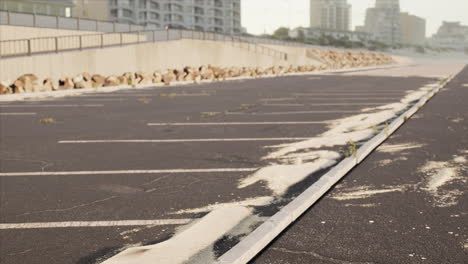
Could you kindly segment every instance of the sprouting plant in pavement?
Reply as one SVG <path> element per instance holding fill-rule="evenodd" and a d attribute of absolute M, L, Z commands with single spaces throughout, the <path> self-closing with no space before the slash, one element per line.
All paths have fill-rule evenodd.
<path fill-rule="evenodd" d="M 354 156 L 352 157 L 357 157 L 357 147 L 356 143 L 352 140 L 351 139 L 348 143 L 348 145 L 347 156 L 349 157 Z"/>
<path fill-rule="evenodd" d="M 206 113 L 202 113 L 201 117 L 203 118 L 207 118 L 216 116 L 222 113 L 218 112 L 204 112 Z"/>
<path fill-rule="evenodd" d="M 51 124 L 57 122 L 52 118 L 42 118 L 44 119 L 40 119 L 39 122 L 42 124 Z"/>
<path fill-rule="evenodd" d="M 159 95 L 159 97 L 164 98 L 172 98 L 176 96 L 176 93 L 172 93 L 168 94 L 163 93 Z"/>
<path fill-rule="evenodd" d="M 373 134 L 375 135 L 379 134 L 379 131 L 376 125 L 375 124 L 372 126 Z"/>
<path fill-rule="evenodd" d="M 388 138 L 389 135 L 389 125 L 387 121 L 385 124 L 385 133 Z"/>

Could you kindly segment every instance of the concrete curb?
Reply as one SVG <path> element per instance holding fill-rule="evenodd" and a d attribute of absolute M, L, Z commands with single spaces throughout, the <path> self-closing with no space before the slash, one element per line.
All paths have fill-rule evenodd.
<path fill-rule="evenodd" d="M 358 150 L 355 157 L 346 158 L 333 168 L 305 191 L 274 215 L 266 221 L 239 243 L 219 258 L 214 264 L 242 264 L 246 263 L 252 259 L 280 234 L 284 230 L 313 205 L 353 168 L 360 163 L 374 150 L 387 139 L 403 124 L 423 106 L 453 78 L 452 76 L 431 90 L 414 105 L 390 124 L 386 128 L 363 145 Z"/>
<path fill-rule="evenodd" d="M 183 86 L 193 84 L 213 83 L 213 81 L 202 80 L 201 82 L 195 83 L 190 81 L 174 82 L 169 85 L 165 85 L 162 83 L 157 83 L 138 85 L 124 85 L 108 87 L 95 88 L 75 89 L 56 91 L 52 91 L 32 93 L 14 94 L 0 95 L 0 102 L 7 102 L 20 101 L 30 99 L 59 98 L 69 96 L 73 96 L 92 93 L 108 93 L 123 90 L 128 90 L 147 89 L 160 87 L 161 88 L 175 86 Z M 341 69 L 294 73 L 288 73 L 280 75 L 272 75 L 257 77 L 260 78 L 270 78 L 290 76 L 318 75 L 322 74 L 337 73 L 383 69 L 405 66 L 407 64 L 391 64 L 387 65 L 373 66 L 366 67 Z M 232 77 L 223 81 L 232 81 L 241 80 L 258 79 L 254 77 Z"/>
<path fill-rule="evenodd" d="M 243 220 L 251 214 L 251 211 L 245 207 L 239 206 L 233 206 L 231 207 L 221 208 L 213 211 L 199 220 L 187 229 L 168 240 L 154 245 L 129 248 L 102 263 L 103 264 L 148 264 L 152 263 L 167 264 L 180 264 L 184 263 L 208 246 L 212 244 L 236 226 Z"/>

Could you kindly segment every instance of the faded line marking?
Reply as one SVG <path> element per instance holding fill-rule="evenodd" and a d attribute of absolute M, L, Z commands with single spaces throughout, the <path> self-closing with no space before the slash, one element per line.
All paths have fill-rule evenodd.
<path fill-rule="evenodd" d="M 195 219 L 160 219 L 158 220 L 134 220 L 112 221 L 82 221 L 60 222 L 48 222 L 26 223 L 12 223 L 0 224 L 0 230 L 11 229 L 33 229 L 56 228 L 61 228 L 94 227 L 102 227 L 125 226 L 144 226 L 177 225 L 181 225 L 188 224 Z"/>
<path fill-rule="evenodd" d="M 0 113 L 0 115 L 9 116 L 11 115 L 12 116 L 30 115 L 37 115 L 37 113 L 31 113 L 33 112 L 27 113 L 29 112 L 25 112 L 23 113 Z"/>
<path fill-rule="evenodd" d="M 82 99 L 81 98 L 78 100 L 91 101 L 124 101 L 128 99 L 122 98 L 101 98 L 103 99 L 98 98 Z"/>
<path fill-rule="evenodd" d="M 26 105 L 0 105 L 0 108 L 14 107 L 18 108 L 29 107 L 102 107 L 105 105 L 99 104 L 85 104 L 81 105 L 75 104 L 66 104 L 58 105 L 60 104 L 54 105 L 40 105 L 42 104 L 32 105 L 28 104 Z"/>
<path fill-rule="evenodd" d="M 383 104 L 381 103 L 312 103 L 308 104 L 263 104 L 263 106 L 374 106 L 378 105 L 379 106 Z"/>
<path fill-rule="evenodd" d="M 323 97 L 317 96 L 316 97 L 310 98 L 302 98 L 303 99 L 308 101 L 317 100 L 350 100 L 348 101 L 373 100 L 379 101 L 386 100 L 384 101 L 397 100 L 401 98 L 402 97 L 327 97 L 321 96 Z M 301 98 L 297 98 L 297 99 L 301 99 Z"/>
<path fill-rule="evenodd" d="M 238 142 L 261 141 L 295 141 L 306 140 L 310 138 L 304 137 L 299 137 L 295 138 L 229 138 L 207 139 L 171 139 L 163 140 L 141 139 L 114 140 L 62 140 L 57 143 L 64 144 L 75 144 L 98 143 L 174 143 L 197 142 Z"/>
<path fill-rule="evenodd" d="M 387 95 L 385 94 L 395 95 L 400 94 L 404 97 L 404 91 L 400 92 L 378 92 L 370 91 L 368 92 L 328 92 L 308 93 L 295 93 L 292 95 L 297 96 L 335 96 L 339 95 L 346 96 L 350 96 L 354 95 L 359 96 L 363 96 L 363 95 L 372 97 L 372 95 L 378 96 Z"/>
<path fill-rule="evenodd" d="M 59 176 L 90 175 L 101 175 L 124 174 L 171 174 L 194 173 L 206 173 L 229 172 L 250 172 L 258 170 L 258 168 L 216 168 L 212 169 L 179 169 L 157 170 L 124 170 L 102 171 L 72 171 L 50 172 L 45 171 L 39 172 L 18 172 L 0 173 L 0 177 L 25 176 Z"/>
<path fill-rule="evenodd" d="M 317 124 L 325 124 L 329 122 L 325 121 L 299 121 L 297 122 L 225 122 L 211 123 L 207 122 L 201 123 L 149 123 L 146 125 L 151 126 L 210 126 L 231 125 L 296 125 Z"/>
<path fill-rule="evenodd" d="M 350 110 L 342 110 L 344 111 L 337 110 L 334 110 L 330 111 L 293 111 L 279 112 L 275 112 L 255 113 L 235 112 L 229 112 L 225 114 L 230 115 L 285 115 L 304 114 L 319 114 L 338 113 L 359 113 L 362 111 L 358 110 L 354 110 L 356 111 Z"/>

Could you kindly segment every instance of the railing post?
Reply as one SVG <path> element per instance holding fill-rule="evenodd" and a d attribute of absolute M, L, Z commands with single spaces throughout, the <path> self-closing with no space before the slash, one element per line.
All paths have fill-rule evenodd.
<path fill-rule="evenodd" d="M 123 34 L 121 33 L 119 33 L 120 37 L 120 45 L 123 46 Z"/>
<path fill-rule="evenodd" d="M 113 32 L 116 33 L 116 23 L 114 20 L 113 25 Z"/>
<path fill-rule="evenodd" d="M 59 18 L 60 17 L 56 16 L 56 28 L 59 29 Z"/>
<path fill-rule="evenodd" d="M 58 37 L 55 37 L 55 52 L 58 53 Z"/>
<path fill-rule="evenodd" d="M 31 44 L 31 39 L 29 39 L 27 40 L 28 50 L 28 54 L 30 57 L 32 53 Z"/>
<path fill-rule="evenodd" d="M 156 42 L 156 30 L 153 30 L 153 42 Z"/>
<path fill-rule="evenodd" d="M 101 34 L 101 48 L 105 47 L 104 46 L 104 34 Z"/>
<path fill-rule="evenodd" d="M 79 46 L 81 52 L 82 49 L 82 35 L 80 35 L 79 38 Z"/>
<path fill-rule="evenodd" d="M 33 13 L 33 27 L 36 27 L 36 15 L 37 14 Z"/>
<path fill-rule="evenodd" d="M 80 30 L 80 19 L 78 16 L 77 21 L 77 30 Z"/>

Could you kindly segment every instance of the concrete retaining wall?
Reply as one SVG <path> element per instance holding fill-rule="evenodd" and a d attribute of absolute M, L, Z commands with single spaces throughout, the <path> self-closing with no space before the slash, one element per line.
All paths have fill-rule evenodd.
<path fill-rule="evenodd" d="M 128 71 L 139 71 L 152 72 L 157 69 L 180 68 L 187 66 L 197 66 L 210 64 L 214 66 L 257 66 L 266 67 L 276 65 L 283 65 L 318 64 L 318 62 L 308 59 L 306 64 L 299 55 L 290 57 L 287 61 L 243 48 L 232 46 L 231 42 L 195 40 L 179 40 L 166 42 L 150 43 L 100 49 L 92 49 L 80 51 L 63 52 L 21 57 L 5 58 L 0 59 L 0 81 L 13 80 L 24 73 L 32 73 L 41 78 L 58 78 L 75 75 L 84 72 L 96 73 L 104 75 L 121 74 Z"/>

